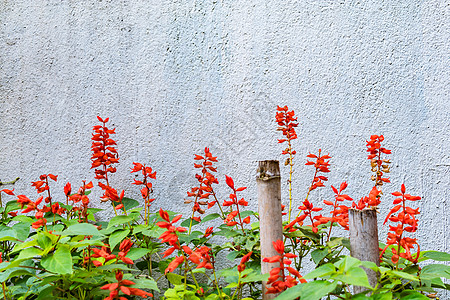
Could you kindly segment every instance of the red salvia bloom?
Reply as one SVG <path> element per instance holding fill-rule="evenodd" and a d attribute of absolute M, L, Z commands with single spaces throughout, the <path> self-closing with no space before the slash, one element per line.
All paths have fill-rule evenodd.
<path fill-rule="evenodd" d="M 42 193 L 46 191 L 47 191 L 48 196 L 44 199 L 45 203 L 51 203 L 52 197 L 51 199 L 50 190 L 48 179 L 49 178 L 56 182 L 57 180 L 57 175 L 49 174 L 42 174 L 44 175 L 40 175 L 40 180 L 35 182 L 32 182 L 32 186 L 36 187 L 37 193 Z"/>
<path fill-rule="evenodd" d="M 172 247 L 163 252 L 163 257 L 166 257 L 170 255 L 176 250 L 180 250 L 181 248 L 180 243 L 178 237 L 178 233 L 187 231 L 187 229 L 183 227 L 177 227 L 173 225 L 181 219 L 182 215 L 178 215 L 171 220 L 167 212 L 160 209 L 159 214 L 164 221 L 157 222 L 156 225 L 161 228 L 165 228 L 166 230 L 159 238 L 163 242 L 167 243 Z M 173 260 L 166 269 L 165 273 L 171 272 L 177 268 L 179 264 L 180 264 L 185 260 L 184 255 Z"/>
<path fill-rule="evenodd" d="M 342 182 L 338 191 L 334 186 L 330 186 L 335 194 L 335 201 L 333 202 L 327 200 L 323 200 L 324 204 L 334 207 L 332 211 L 331 210 L 332 218 L 327 218 L 327 221 L 331 222 L 328 236 L 328 240 L 330 238 L 331 230 L 334 223 L 338 223 L 340 225 L 346 230 L 348 230 L 348 206 L 344 205 L 339 205 L 345 200 L 352 201 L 353 199 L 347 195 L 341 193 L 348 187 L 347 182 Z"/>
<path fill-rule="evenodd" d="M 352 207 L 361 210 L 367 207 L 377 207 L 381 202 L 381 194 L 382 194 L 381 190 L 377 190 L 377 186 L 374 186 L 369 194 L 369 195 L 370 196 L 361 198 L 357 204 L 354 202 L 352 203 Z"/>
<path fill-rule="evenodd" d="M 315 172 L 312 183 L 311 184 L 309 188 L 308 193 L 313 190 L 319 187 L 323 187 L 324 183 L 323 182 L 328 180 L 327 176 L 319 175 L 319 173 L 326 173 L 330 172 L 329 168 L 330 164 L 329 163 L 329 159 L 332 157 L 327 154 L 328 155 L 321 155 L 321 149 L 319 149 L 319 151 L 318 155 L 316 155 L 309 153 L 307 156 L 308 158 L 312 158 L 316 160 L 314 163 L 314 161 L 310 161 L 308 160 L 305 165 L 313 165 L 315 168 Z"/>
<path fill-rule="evenodd" d="M 384 173 L 390 173 L 389 163 L 391 162 L 387 159 L 382 159 L 380 154 L 391 154 L 391 150 L 381 147 L 381 142 L 385 141 L 383 135 L 373 135 L 370 137 L 370 141 L 366 141 L 367 143 L 367 152 L 369 152 L 368 159 L 372 160 L 371 161 L 372 172 L 376 173 L 370 178 L 375 182 L 375 186 L 382 186 L 384 182 L 390 182 L 389 178 L 383 177 Z"/>
<path fill-rule="evenodd" d="M 119 162 L 117 151 L 115 147 L 117 143 L 112 139 L 110 137 L 111 134 L 115 134 L 115 129 L 107 129 L 106 124 L 109 120 L 109 118 L 103 119 L 97 115 L 97 119 L 103 124 L 99 125 L 93 126 L 94 133 L 92 137 L 92 144 L 91 148 L 93 153 L 91 158 L 92 162 L 91 168 L 95 169 L 95 178 L 99 180 L 105 180 L 107 185 L 109 185 L 108 178 L 108 173 L 116 173 L 116 168 L 112 166 Z"/>
<path fill-rule="evenodd" d="M 405 231 L 411 233 L 416 232 L 418 226 L 416 217 L 419 213 L 418 208 L 416 209 L 406 206 L 406 201 L 416 201 L 422 198 L 418 196 L 411 196 L 410 194 L 406 194 L 406 189 L 403 183 L 401 187 L 401 192 L 395 192 L 391 194 L 397 197 L 393 202 L 394 206 L 390 211 L 385 219 L 384 224 L 389 220 L 390 222 L 398 223 L 397 226 L 389 226 L 389 231 L 386 246 L 382 251 L 380 256 L 382 256 L 386 250 L 390 245 L 394 245 L 398 246 L 391 249 L 393 254 L 391 259 L 394 264 L 398 263 L 399 257 L 401 257 L 415 264 L 417 263 L 420 255 L 420 247 L 415 239 L 403 236 Z M 411 251 L 417 244 L 417 253 L 415 258 L 412 256 Z"/>
<path fill-rule="evenodd" d="M 149 293 L 137 288 L 132 288 L 128 286 L 136 284 L 129 280 L 123 279 L 123 271 L 117 271 L 115 276 L 117 281 L 118 282 L 106 284 L 100 288 L 104 290 L 110 290 L 110 295 L 103 300 L 110 300 L 117 299 L 119 292 L 121 292 L 127 295 L 139 296 L 145 298 L 154 296 L 150 293 Z M 127 300 L 127 298 L 123 297 L 119 297 L 119 300 Z"/>
<path fill-rule="evenodd" d="M 250 252 L 243 256 L 240 262 L 240 263 L 237 268 L 239 273 L 243 272 L 245 270 L 246 266 L 245 264 L 249 261 L 251 256 L 253 253 L 253 251 L 250 251 Z"/>
<path fill-rule="evenodd" d="M 300 274 L 297 270 L 289 266 L 292 262 L 290 259 L 297 257 L 297 255 L 290 253 L 284 253 L 285 248 L 282 240 L 278 240 L 273 243 L 274 248 L 279 255 L 263 259 L 263 262 L 274 263 L 278 263 L 279 267 L 274 268 L 269 272 L 270 276 L 267 283 L 271 287 L 267 287 L 267 294 L 279 293 L 289 288 L 298 284 L 298 282 L 305 283 L 306 281 Z M 286 270 L 288 274 L 286 275 Z M 294 277 L 290 276 L 293 275 Z"/>
<path fill-rule="evenodd" d="M 230 211 L 224 221 L 228 226 L 232 226 L 239 225 L 244 233 L 245 233 L 243 224 L 250 224 L 250 216 L 248 216 L 243 219 L 241 217 L 240 210 L 240 206 L 248 206 L 248 202 L 242 198 L 238 201 L 237 193 L 242 191 L 246 189 L 246 187 L 235 188 L 233 179 L 226 175 L 226 183 L 233 191 L 229 196 L 230 200 L 224 200 L 222 207 L 230 207 Z M 233 209 L 233 205 L 235 205 L 235 210 Z M 236 217 L 238 217 L 238 221 L 235 220 Z"/>
<path fill-rule="evenodd" d="M 130 173 L 141 172 L 143 176 L 143 180 L 138 180 L 134 179 L 134 183 L 132 184 L 138 185 L 142 185 L 141 194 L 144 200 L 145 214 L 145 223 L 148 224 L 148 219 L 149 209 L 151 205 L 155 198 L 150 198 L 150 195 L 153 191 L 152 184 L 149 179 L 156 179 L 156 172 L 153 172 L 152 168 L 148 167 L 144 164 L 137 163 L 133 162 L 134 166 Z"/>
<path fill-rule="evenodd" d="M 191 188 L 191 192 L 187 192 L 188 197 L 192 197 L 194 200 L 189 199 L 185 200 L 186 204 L 194 202 L 192 218 L 195 220 L 200 221 L 200 217 L 195 217 L 194 215 L 196 211 L 200 214 L 204 214 L 205 210 L 201 206 L 207 207 L 208 209 L 214 206 L 217 202 L 216 195 L 213 188 L 213 184 L 217 184 L 219 183 L 216 177 L 212 173 L 218 171 L 213 165 L 214 162 L 217 162 L 217 157 L 213 157 L 209 149 L 210 148 L 205 147 L 204 153 L 205 152 L 204 156 L 199 155 L 195 155 L 194 160 L 202 162 L 200 163 L 194 163 L 194 167 L 201 170 L 201 174 L 196 174 L 195 176 L 199 183 L 199 186 Z M 210 196 L 214 197 L 214 201 L 209 201 Z"/>
<path fill-rule="evenodd" d="M 289 144 L 291 140 L 297 139 L 297 135 L 295 129 L 298 125 L 297 119 L 293 110 L 291 111 L 287 111 L 289 110 L 287 106 L 281 107 L 277 105 L 276 121 L 279 126 L 277 130 L 282 131 L 282 133 L 285 137 L 285 139 L 279 139 L 278 142 L 281 143 L 288 141 Z M 285 150 L 282 154 L 289 154 L 289 150 Z M 296 154 L 294 150 L 292 154 Z"/>
<path fill-rule="evenodd" d="M 77 214 L 78 214 L 79 222 L 83 222 L 87 223 L 88 213 L 87 209 L 90 201 L 87 195 L 86 196 L 86 191 L 93 188 L 93 183 L 89 182 L 87 185 L 85 181 L 83 181 L 83 185 L 78 189 L 77 193 L 68 196 L 68 201 L 73 201 L 73 207 L 72 211 Z M 76 203 L 80 203 L 80 206 L 75 206 Z"/>

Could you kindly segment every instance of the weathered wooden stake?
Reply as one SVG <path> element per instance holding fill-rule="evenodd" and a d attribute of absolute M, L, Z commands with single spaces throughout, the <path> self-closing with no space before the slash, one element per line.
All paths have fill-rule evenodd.
<path fill-rule="evenodd" d="M 377 219 L 377 213 L 374 208 L 360 210 L 354 209 L 349 209 L 349 222 L 350 240 L 351 256 L 363 261 L 370 261 L 376 263 L 378 267 L 380 264 Z M 364 268 L 368 276 L 369 283 L 373 288 L 376 284 L 378 274 L 372 270 Z M 354 292 L 357 293 L 367 290 L 364 287 L 354 286 Z"/>
<path fill-rule="evenodd" d="M 260 229 L 261 256 L 262 258 L 275 256 L 279 254 L 274 249 L 272 242 L 279 240 L 283 240 L 282 227 L 281 196 L 281 183 L 279 161 L 269 160 L 267 161 L 260 161 L 258 166 L 257 177 L 258 209 L 259 213 Z M 271 269 L 277 267 L 276 264 L 261 262 L 261 270 L 262 274 L 269 273 Z M 266 290 L 266 284 L 263 282 L 263 300 L 274 299 L 278 294 L 265 294 Z"/>

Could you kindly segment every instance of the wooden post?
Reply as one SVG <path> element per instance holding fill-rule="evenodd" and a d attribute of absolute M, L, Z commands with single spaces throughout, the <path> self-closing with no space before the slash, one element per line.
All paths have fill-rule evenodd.
<path fill-rule="evenodd" d="M 377 213 L 375 208 L 374 208 L 360 210 L 354 209 L 349 209 L 349 223 L 351 256 L 363 261 L 369 261 L 373 262 L 379 266 L 380 264 L 377 219 Z M 372 270 L 364 268 L 368 276 L 369 283 L 373 288 L 376 284 L 378 274 Z M 354 292 L 359 293 L 366 290 L 364 287 L 354 286 Z"/>
<path fill-rule="evenodd" d="M 258 206 L 260 226 L 260 233 L 261 255 L 262 259 L 266 257 L 271 257 L 279 254 L 274 249 L 272 242 L 279 240 L 283 240 L 282 225 L 281 198 L 281 183 L 279 161 L 269 160 L 267 161 L 260 161 L 258 166 L 257 179 Z M 269 273 L 272 268 L 279 267 L 275 264 L 265 262 L 261 262 L 261 270 L 262 274 Z M 265 294 L 266 290 L 266 283 L 263 283 L 263 300 L 274 299 L 278 294 Z"/>

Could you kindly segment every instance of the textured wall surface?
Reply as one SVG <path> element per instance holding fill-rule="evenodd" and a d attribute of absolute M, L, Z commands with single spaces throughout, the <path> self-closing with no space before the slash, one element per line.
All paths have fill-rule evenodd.
<path fill-rule="evenodd" d="M 256 210 L 255 174 L 258 159 L 282 159 L 274 118 L 276 105 L 287 105 L 299 115 L 298 140 L 294 145 L 298 152 L 293 195 L 300 202 L 313 176 L 313 170 L 304 164 L 308 151 L 316 152 L 319 148 L 333 156 L 329 183 L 336 185 L 345 180 L 349 183 L 349 193 L 356 201 L 371 190 L 370 170 L 365 151 L 365 141 L 372 134 L 384 134 L 386 147 L 393 150 L 391 183 L 384 187 L 385 196 L 380 219 L 384 219 L 392 200 L 391 192 L 398 190 L 404 181 L 410 194 L 422 195 L 419 240 L 422 248 L 450 251 L 450 166 L 449 145 L 450 117 L 449 2 L 445 0 L 411 1 L 304 0 L 300 1 L 219 0 L 199 1 L 138 0 L 42 1 L 15 0 L 0 2 L 0 180 L 22 177 L 15 187 L 17 192 L 36 197 L 30 183 L 43 173 L 59 174 L 54 194 L 63 197 L 62 186 L 68 181 L 78 187 L 82 179 L 93 180 L 90 159 L 91 127 L 97 123 L 96 115 L 109 116 L 116 130 L 120 159 L 118 171 L 113 177 L 114 187 L 126 189 L 127 196 L 139 198 L 138 189 L 130 184 L 134 176 L 129 173 L 133 161 L 147 163 L 157 171 L 155 207 L 188 212 L 190 207 L 182 204 L 189 187 L 195 184 L 193 156 L 207 146 L 219 157 L 219 180 L 224 184 L 224 173 L 233 176 L 237 184 L 249 186 L 244 195 Z M 316 191 L 311 200 L 318 201 L 332 197 L 331 188 Z M 218 191 L 225 199 L 228 191 L 221 185 Z M 92 198 L 94 205 L 99 205 L 97 189 Z M 384 227 L 379 234 L 383 240 L 387 231 Z"/>

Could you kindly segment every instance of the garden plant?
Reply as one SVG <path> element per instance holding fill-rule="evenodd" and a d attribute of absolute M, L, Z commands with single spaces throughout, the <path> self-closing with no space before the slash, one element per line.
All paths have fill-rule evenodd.
<path fill-rule="evenodd" d="M 372 135 L 367 142 L 368 161 L 367 168 L 372 171 L 373 188 L 356 201 L 346 194 L 347 181 L 329 186 L 334 194 L 333 199 L 319 200 L 315 191 L 326 188 L 331 156 L 319 149 L 316 154 L 308 153 L 306 165 L 311 166 L 311 182 L 301 202 L 293 194 L 294 162 L 298 160 L 294 145 L 298 123 L 295 114 L 286 107 L 277 107 L 276 122 L 283 137 L 277 142 L 287 146 L 281 153 L 286 156 L 285 166 L 289 168 L 288 191 L 288 203 L 283 208 L 283 240 L 272 241 L 278 255 L 271 257 L 261 257 L 258 213 L 247 209 L 248 203 L 245 199 L 246 187 L 234 182 L 231 175 L 218 176 L 217 166 L 219 161 L 208 148 L 194 156 L 197 185 L 190 189 L 184 202 L 192 208 L 192 213 L 187 216 L 156 207 L 157 199 L 152 197 L 153 185 L 157 180 L 157 172 L 146 164 L 134 162 L 130 172 L 137 175 L 133 183 L 143 197 L 138 200 L 127 198 L 123 189 L 111 185 L 110 180 L 116 171 L 119 159 L 114 138 L 115 129 L 108 128 L 109 118 L 98 117 L 99 124 L 93 127 L 91 160 L 96 182 L 66 183 L 63 191 L 55 192 L 52 186 L 58 179 L 57 175 L 43 174 L 32 184 L 38 195 L 26 196 L 9 187 L 0 190 L 0 277 L 2 299 L 139 299 L 144 298 L 167 299 L 263 299 L 262 284 L 267 283 L 266 295 L 276 294 L 276 299 L 431 299 L 438 297 L 441 290 L 450 290 L 450 285 L 444 282 L 450 278 L 450 253 L 422 250 L 414 236 L 420 225 L 418 204 L 422 198 L 408 194 L 404 183 L 388 194 L 391 184 L 388 177 L 391 151 L 382 146 L 385 138 L 381 135 Z M 381 201 L 392 201 L 393 205 L 384 221 L 389 227 L 388 237 L 380 245 L 380 265 L 359 260 L 348 255 L 349 243 L 348 235 L 349 209 L 377 208 Z M 114 215 L 110 220 L 99 220 L 95 215 L 103 209 L 92 207 L 89 196 L 93 188 L 101 189 L 101 202 L 112 208 Z M 370 285 L 363 267 L 376 271 L 378 280 L 375 286 Z M 275 265 L 269 274 L 261 274 L 261 262 Z M 216 195 L 218 183 L 227 185 L 228 195 Z M 315 266 L 311 272 L 303 274 L 306 261 L 311 261 Z M 363 292 L 354 293 L 353 285 L 366 288 Z M 338 226 L 338 236 L 334 235 Z"/>

